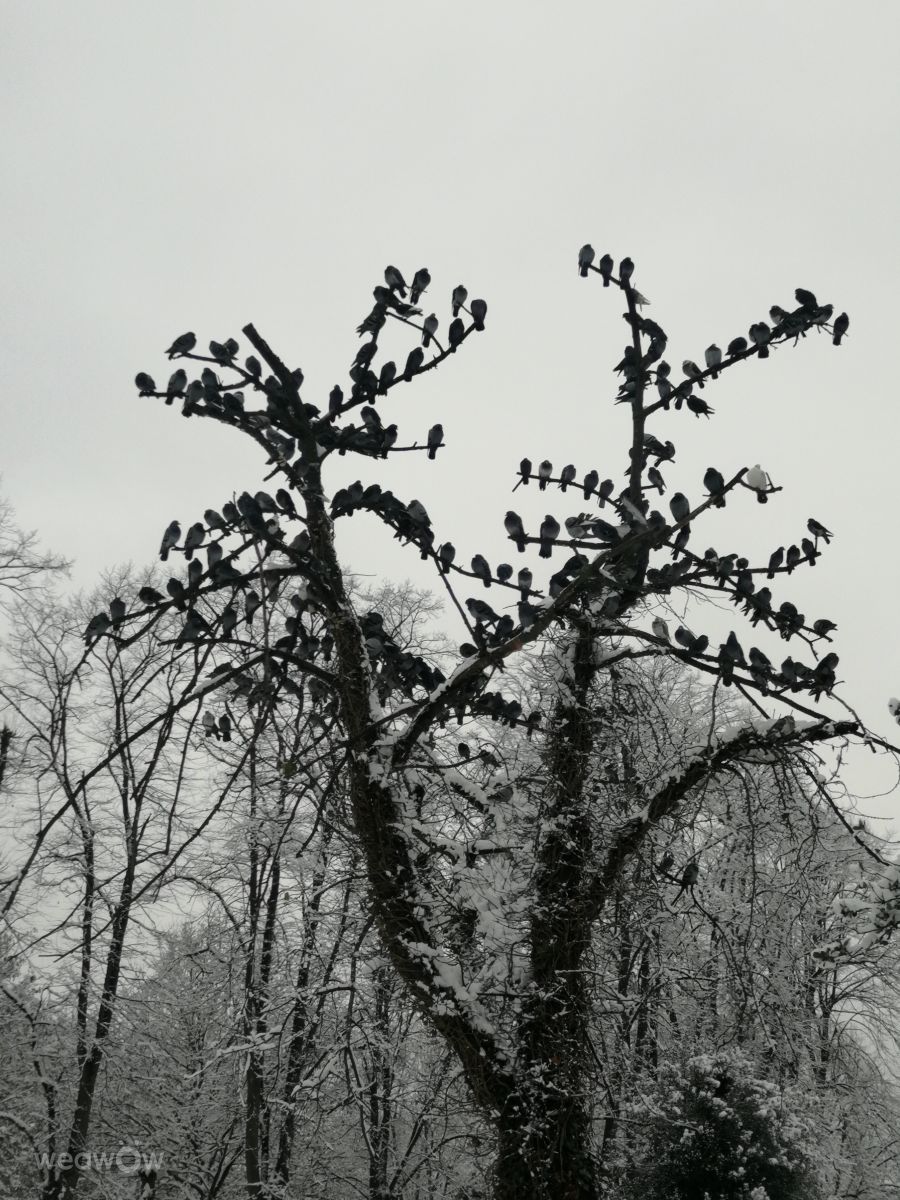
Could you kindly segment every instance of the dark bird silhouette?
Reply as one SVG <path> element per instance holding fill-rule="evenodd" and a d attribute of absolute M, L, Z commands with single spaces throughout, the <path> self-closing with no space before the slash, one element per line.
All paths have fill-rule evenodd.
<path fill-rule="evenodd" d="M 176 396 L 183 395 L 187 384 L 187 372 L 182 368 L 178 368 L 170 377 L 167 386 L 165 404 L 170 405 L 173 403 Z"/>
<path fill-rule="evenodd" d="M 519 473 L 521 477 L 521 483 L 527 485 L 531 476 L 532 468 L 531 460 L 527 458 L 523 458 L 520 463 L 519 469 Z"/>
<path fill-rule="evenodd" d="M 511 579 L 513 572 L 513 567 L 507 563 L 499 563 L 496 569 L 496 578 L 501 583 L 506 583 Z"/>
<path fill-rule="evenodd" d="M 540 527 L 539 535 L 540 537 L 540 545 L 539 556 L 543 558 L 550 558 L 552 554 L 552 544 L 559 535 L 560 531 L 560 525 L 551 514 L 547 514 Z"/>
<path fill-rule="evenodd" d="M 833 345 L 839 346 L 843 338 L 847 333 L 849 325 L 849 317 L 846 312 L 842 312 L 834 321 L 833 328 Z"/>
<path fill-rule="evenodd" d="M 634 263 L 630 257 L 626 257 L 620 262 L 619 271 L 620 282 L 624 285 L 629 285 L 631 279 L 634 271 Z"/>
<path fill-rule="evenodd" d="M 384 276 L 385 282 L 391 291 L 396 292 L 405 300 L 407 293 L 405 280 L 400 272 L 396 267 L 390 265 L 385 268 Z"/>
<path fill-rule="evenodd" d="M 162 602 L 164 598 L 160 592 L 149 586 L 145 586 L 139 589 L 138 597 L 142 604 L 149 606 L 154 606 Z"/>
<path fill-rule="evenodd" d="M 609 287 L 614 263 L 612 256 L 606 253 L 599 259 L 598 266 L 602 278 L 604 287 Z"/>
<path fill-rule="evenodd" d="M 812 540 L 808 538 L 801 539 L 801 549 L 804 555 L 811 566 L 815 566 L 817 555 L 816 547 Z"/>
<path fill-rule="evenodd" d="M 170 523 L 163 536 L 159 554 L 161 561 L 166 561 L 169 555 L 169 551 L 175 547 L 181 536 L 181 528 L 179 522 L 176 520 Z"/>
<path fill-rule="evenodd" d="M 420 370 L 424 361 L 424 352 L 421 346 L 416 346 L 409 354 L 406 361 L 403 378 L 407 381 L 411 380 L 412 376 Z"/>
<path fill-rule="evenodd" d="M 223 714 L 219 719 L 218 724 L 220 736 L 223 742 L 230 742 L 231 738 L 231 720 L 228 714 Z"/>
<path fill-rule="evenodd" d="M 524 529 L 521 517 L 511 510 L 506 513 L 504 522 L 505 528 L 509 537 L 516 542 L 517 549 L 520 553 L 524 553 L 526 546 Z"/>
<path fill-rule="evenodd" d="M 439 324 L 439 320 L 433 312 L 423 321 L 422 345 L 427 348 L 436 332 Z"/>
<path fill-rule="evenodd" d="M 773 579 L 776 571 L 781 567 L 784 561 L 784 556 L 785 552 L 784 547 L 778 547 L 770 556 L 768 564 L 767 575 L 767 579 Z"/>
<path fill-rule="evenodd" d="M 684 494 L 680 492 L 676 492 L 671 498 L 669 504 L 673 519 L 677 523 L 681 523 L 690 515 L 691 509 L 690 503 Z"/>
<path fill-rule="evenodd" d="M 722 353 L 720 348 L 716 345 L 712 344 L 705 350 L 705 359 L 707 367 L 711 370 L 711 377 L 715 380 L 718 376 L 718 372 L 717 368 L 721 365 L 722 359 Z"/>
<path fill-rule="evenodd" d="M 787 568 L 787 573 L 790 574 L 801 561 L 803 557 L 801 550 L 797 545 L 793 544 L 787 548 L 785 559 L 785 564 Z"/>
<path fill-rule="evenodd" d="M 696 382 L 701 389 L 705 386 L 702 377 L 703 373 L 698 365 L 692 360 L 685 359 L 682 364 L 683 371 L 687 378 Z"/>
<path fill-rule="evenodd" d="M 192 557 L 195 549 L 202 545 L 206 531 L 202 523 L 197 522 L 189 528 L 185 537 L 184 546 L 185 558 L 189 561 Z"/>
<path fill-rule="evenodd" d="M 729 357 L 733 357 L 743 353 L 748 349 L 748 343 L 746 338 L 742 337 L 737 337 L 728 344 L 726 352 Z"/>
<path fill-rule="evenodd" d="M 99 638 L 108 631 L 111 625 L 111 621 L 109 616 L 106 612 L 102 612 L 95 615 L 90 619 L 83 635 L 85 643 L 89 647 L 93 645 Z"/>
<path fill-rule="evenodd" d="M 595 249 L 589 244 L 585 244 L 579 252 L 578 259 L 578 266 L 580 277 L 587 277 L 589 268 L 593 262 L 595 257 Z"/>
<path fill-rule="evenodd" d="M 429 459 L 434 460 L 438 449 L 441 445 L 443 441 L 443 429 L 442 425 L 438 423 L 431 427 L 428 432 L 427 439 L 427 455 Z"/>
<path fill-rule="evenodd" d="M 690 862 L 686 866 L 681 876 L 679 890 L 675 898 L 676 902 L 684 892 L 689 889 L 693 892 L 693 889 L 699 878 L 699 868 L 698 864 L 694 862 Z"/>
<path fill-rule="evenodd" d="M 139 372 L 135 378 L 135 384 L 139 391 L 140 395 L 147 395 L 155 392 L 156 388 L 155 382 L 151 376 L 144 372 Z"/>
<path fill-rule="evenodd" d="M 452 307 L 452 315 L 455 319 L 459 314 L 460 310 L 465 304 L 468 294 L 466 287 L 460 284 L 453 289 L 451 301 Z"/>
<path fill-rule="evenodd" d="M 517 584 L 521 592 L 522 599 L 525 600 L 532 587 L 533 579 L 532 571 L 527 567 L 519 570 L 517 574 Z"/>
<path fill-rule="evenodd" d="M 817 299 L 813 293 L 803 288 L 797 288 L 795 291 L 795 297 L 798 304 L 803 308 L 815 311 L 818 307 Z"/>
<path fill-rule="evenodd" d="M 486 302 L 482 299 L 476 299 L 471 302 L 470 311 L 474 324 L 475 331 L 483 331 L 485 327 L 485 320 L 487 308 Z"/>
<path fill-rule="evenodd" d="M 491 588 L 492 578 L 490 568 L 486 559 L 481 554 L 476 554 L 471 561 L 471 567 L 473 574 L 481 580 L 486 588 Z"/>
<path fill-rule="evenodd" d="M 706 401 L 701 398 L 692 395 L 688 395 L 685 402 L 688 409 L 697 417 L 704 416 L 708 418 L 716 411 L 710 407 Z"/>
<path fill-rule="evenodd" d="M 826 544 L 830 544 L 830 539 L 834 536 L 832 532 L 826 529 L 823 525 L 813 518 L 810 518 L 807 523 L 807 528 L 814 537 L 817 544 L 820 537 Z"/>
<path fill-rule="evenodd" d="M 837 625 L 833 622 L 827 619 L 818 619 L 813 624 L 812 628 L 817 637 L 831 641 L 829 633 L 837 629 Z"/>
<path fill-rule="evenodd" d="M 584 476 L 583 485 L 583 491 L 584 499 L 588 500 L 597 488 L 599 481 L 599 475 L 597 471 L 592 469 Z"/>
<path fill-rule="evenodd" d="M 539 484 L 539 490 L 546 490 L 547 484 L 552 474 L 552 463 L 548 460 L 543 460 L 539 466 L 538 472 Z"/>
<path fill-rule="evenodd" d="M 440 546 L 437 553 L 441 571 L 442 574 L 446 574 L 454 561 L 456 553 L 455 547 L 452 543 L 446 542 Z"/>
<path fill-rule="evenodd" d="M 166 353 L 169 359 L 190 353 L 196 345 L 196 336 L 194 332 L 187 332 L 176 338 Z"/>
<path fill-rule="evenodd" d="M 650 466 L 647 471 L 648 483 L 653 487 L 662 495 L 665 490 L 665 485 L 663 477 L 657 466 Z"/>
<path fill-rule="evenodd" d="M 765 322 L 758 322 L 750 326 L 749 332 L 751 340 L 758 349 L 758 358 L 765 358 L 769 356 L 768 342 L 771 335 L 771 331 Z"/>
<path fill-rule="evenodd" d="M 465 329 L 464 324 L 461 318 L 457 317 L 451 323 L 448 330 L 448 343 L 451 349 L 455 351 L 464 339 L 465 333 Z"/>
<path fill-rule="evenodd" d="M 282 511 L 291 515 L 296 515 L 296 508 L 292 497 L 288 491 L 284 488 L 279 488 L 276 492 L 275 497 L 277 504 Z"/>
<path fill-rule="evenodd" d="M 410 291 L 410 301 L 414 306 L 431 282 L 431 277 L 427 268 L 421 268 L 415 272 Z"/>
<path fill-rule="evenodd" d="M 562 470 L 560 474 L 559 486 L 561 491 L 566 492 L 568 485 L 574 481 L 576 474 L 576 469 L 574 465 L 568 463 Z"/>
<path fill-rule="evenodd" d="M 705 473 L 704 478 L 704 485 L 709 493 L 714 499 L 715 506 L 720 507 L 725 507 L 725 499 L 722 494 L 724 490 L 725 484 L 724 478 L 720 472 L 714 467 L 709 467 Z"/>

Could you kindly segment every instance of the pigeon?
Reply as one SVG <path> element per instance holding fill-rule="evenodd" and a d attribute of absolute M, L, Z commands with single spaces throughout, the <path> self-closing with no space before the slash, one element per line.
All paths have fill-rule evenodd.
<path fill-rule="evenodd" d="M 543 460 L 540 465 L 538 470 L 539 484 L 539 490 L 546 490 L 547 483 L 552 474 L 552 463 L 548 460 Z"/>
<path fill-rule="evenodd" d="M 525 600 L 532 587 L 533 575 L 531 570 L 527 568 L 521 568 L 517 574 L 517 584 L 521 593 L 522 599 Z"/>
<path fill-rule="evenodd" d="M 166 353 L 169 359 L 190 353 L 196 345 L 196 335 L 192 332 L 187 332 L 176 338 Z"/>
<path fill-rule="evenodd" d="M 465 333 L 465 329 L 462 319 L 457 317 L 451 323 L 448 330 L 448 341 L 451 351 L 455 351 L 464 339 Z"/>
<path fill-rule="evenodd" d="M 416 346 L 409 354 L 406 361 L 403 377 L 405 381 L 410 381 L 413 375 L 419 372 L 424 362 L 424 352 L 421 346 Z"/>
<path fill-rule="evenodd" d="M 139 395 L 147 395 L 155 392 L 156 388 L 155 382 L 151 376 L 144 372 L 139 372 L 135 378 L 135 384 L 139 391 Z"/>
<path fill-rule="evenodd" d="M 815 544 L 808 538 L 801 539 L 801 549 L 804 555 L 811 566 L 814 566 L 817 556 L 817 552 Z"/>
<path fill-rule="evenodd" d="M 547 514 L 540 527 L 540 545 L 539 556 L 543 558 L 550 558 L 552 554 L 552 544 L 559 535 L 560 531 L 560 525 L 551 514 Z"/>
<path fill-rule="evenodd" d="M 709 467 L 705 473 L 704 478 L 704 484 L 710 496 L 714 497 L 714 505 L 718 507 L 725 507 L 725 499 L 722 494 L 725 486 L 724 478 L 718 470 L 713 467 Z"/>
<path fill-rule="evenodd" d="M 568 463 L 562 470 L 560 474 L 559 486 L 561 491 L 566 492 L 568 485 L 574 481 L 576 474 L 576 469 L 574 465 Z"/>
<path fill-rule="evenodd" d="M 430 525 L 430 519 L 424 505 L 415 498 L 407 504 L 406 509 L 409 516 L 416 524 L 425 526 Z"/>
<path fill-rule="evenodd" d="M 439 321 L 436 315 L 433 313 L 424 319 L 423 326 L 422 343 L 423 347 L 428 347 L 439 325 Z"/>
<path fill-rule="evenodd" d="M 670 499 L 669 507 L 674 521 L 679 524 L 686 519 L 690 515 L 691 507 L 689 502 L 682 492 L 676 492 Z"/>
<path fill-rule="evenodd" d="M 482 299 L 476 299 L 471 302 L 470 311 L 474 324 L 475 331 L 483 331 L 485 327 L 484 323 L 487 309 L 486 302 Z"/>
<path fill-rule="evenodd" d="M 455 319 L 459 314 L 460 310 L 465 304 L 468 294 L 467 290 L 464 286 L 460 284 L 453 289 L 451 301 L 452 307 L 452 315 Z"/>
<path fill-rule="evenodd" d="M 386 395 L 389 388 L 396 379 L 397 371 L 396 363 L 389 360 L 383 364 L 379 373 L 377 392 L 378 395 Z"/>
<path fill-rule="evenodd" d="M 757 492 L 757 500 L 762 503 L 765 503 L 767 499 L 766 492 L 769 486 L 769 480 L 765 471 L 761 468 L 760 464 L 756 464 L 745 473 L 744 480 L 747 486 L 753 489 Z"/>
<path fill-rule="evenodd" d="M 111 621 L 109 615 L 104 611 L 93 616 L 89 621 L 84 634 L 84 641 L 88 647 L 92 646 L 100 637 L 108 631 L 111 625 Z"/>
<path fill-rule="evenodd" d="M 159 554 L 161 561 L 166 561 L 170 550 L 175 547 L 181 536 L 181 528 L 179 522 L 176 520 L 171 522 L 164 533 L 160 548 Z"/>
<path fill-rule="evenodd" d="M 682 364 L 684 374 L 691 380 L 697 382 L 699 387 L 703 389 L 704 385 L 702 377 L 703 373 L 698 365 L 691 360 L 685 359 Z"/>
<path fill-rule="evenodd" d="M 680 887 L 675 899 L 676 900 L 681 896 L 683 892 L 689 889 L 693 892 L 693 889 L 699 878 L 699 867 L 697 863 L 692 862 L 687 864 L 680 878 Z"/>
<path fill-rule="evenodd" d="M 722 361 L 722 353 L 718 345 L 712 344 L 705 350 L 705 359 L 707 367 L 711 370 L 711 376 L 714 380 L 718 377 L 718 373 L 717 369 L 720 365 Z"/>
<path fill-rule="evenodd" d="M 189 562 L 193 555 L 194 550 L 198 548 L 202 543 L 205 537 L 206 530 L 202 523 L 198 522 L 190 527 L 185 537 L 184 546 L 185 557 Z"/>
<path fill-rule="evenodd" d="M 443 428 L 441 424 L 436 424 L 429 429 L 427 437 L 427 455 L 429 459 L 434 460 L 438 449 L 441 445 L 443 440 Z"/>
<path fill-rule="evenodd" d="M 767 577 L 770 580 L 774 578 L 775 572 L 783 565 L 785 551 L 783 547 L 778 547 L 770 556 L 768 564 Z"/>
<path fill-rule="evenodd" d="M 742 337 L 737 337 L 728 344 L 726 352 L 729 357 L 734 357 L 745 352 L 748 348 L 748 343 L 746 338 Z"/>
<path fill-rule="evenodd" d="M 390 265 L 385 268 L 384 277 L 385 281 L 392 293 L 397 291 L 404 300 L 407 294 L 406 284 L 401 273 L 396 267 Z"/>
<path fill-rule="evenodd" d="M 795 297 L 799 305 L 803 308 L 815 311 L 818 307 L 817 299 L 813 293 L 803 288 L 797 288 L 795 291 Z"/>
<path fill-rule="evenodd" d="M 833 326 L 833 344 L 838 347 L 841 343 L 842 339 L 846 334 L 849 326 L 849 317 L 846 312 L 842 312 L 835 320 Z"/>
<path fill-rule="evenodd" d="M 427 268 L 421 268 L 415 272 L 410 290 L 410 303 L 414 305 L 418 302 L 419 298 L 429 285 L 431 281 L 431 277 Z"/>
<path fill-rule="evenodd" d="M 813 518 L 810 518 L 807 523 L 807 528 L 814 537 L 817 544 L 820 537 L 826 544 L 830 544 L 830 539 L 834 536 L 832 532 L 828 530 L 820 523 Z"/>
<path fill-rule="evenodd" d="M 292 497 L 288 491 L 284 488 L 279 488 L 276 492 L 275 498 L 278 505 L 281 510 L 291 515 L 296 515 L 296 508 Z"/>
<path fill-rule="evenodd" d="M 523 458 L 520 463 L 519 469 L 519 473 L 521 477 L 521 484 L 527 485 L 531 476 L 532 468 L 531 460 L 527 458 Z"/>
<path fill-rule="evenodd" d="M 589 244 L 585 244 L 579 252 L 578 259 L 578 263 L 579 273 L 581 277 L 587 277 L 589 268 L 593 262 L 595 257 L 595 249 Z"/>
<path fill-rule="evenodd" d="M 172 404 L 176 396 L 183 395 L 187 384 L 187 373 L 183 368 L 179 368 L 170 376 L 166 390 L 166 398 L 165 402 L 168 406 Z"/>
<path fill-rule="evenodd" d="M 750 338 L 758 349 L 758 358 L 765 358 L 769 356 L 768 342 L 771 334 L 771 331 L 766 323 L 762 322 L 751 325 L 749 332 Z"/>
<path fill-rule="evenodd" d="M 652 633 L 658 638 L 669 643 L 669 635 L 668 626 L 663 618 L 656 616 L 652 622 Z"/>
<path fill-rule="evenodd" d="M 222 742 L 230 742 L 231 738 L 231 720 L 227 713 L 219 717 L 218 726 Z"/>
<path fill-rule="evenodd" d="M 826 619 L 818 619 L 813 624 L 812 628 L 817 637 L 831 641 L 830 637 L 828 637 L 829 633 L 837 629 L 837 625 L 833 622 Z"/>
<path fill-rule="evenodd" d="M 510 510 L 506 514 L 504 523 L 506 531 L 509 537 L 516 542 L 517 549 L 520 553 L 524 553 L 526 546 L 524 529 L 521 517 L 515 512 Z"/>
<path fill-rule="evenodd" d="M 471 560 L 471 567 L 473 574 L 480 578 L 486 588 L 490 588 L 492 579 L 489 565 L 484 557 L 477 553 Z"/>
<path fill-rule="evenodd" d="M 597 471 L 592 469 L 585 476 L 583 482 L 583 491 L 584 499 L 588 500 L 594 492 L 599 482 L 599 476 Z"/>
<path fill-rule="evenodd" d="M 803 556 L 798 545 L 792 544 L 787 548 L 785 559 L 788 574 L 792 573 L 793 569 L 799 564 Z"/>
<path fill-rule="evenodd" d="M 446 542 L 439 547 L 437 554 L 440 565 L 441 574 L 446 574 L 455 559 L 456 551 L 455 547 L 452 543 Z"/>
<path fill-rule="evenodd" d="M 149 586 L 145 586 L 139 589 L 138 597 L 142 604 L 149 606 L 153 606 L 161 603 L 164 599 L 163 595 L 155 589 Z"/>
<path fill-rule="evenodd" d="M 624 285 L 628 285 L 634 271 L 634 263 L 630 257 L 626 257 L 620 263 L 619 270 L 620 282 Z"/>
<path fill-rule="evenodd" d="M 501 583 L 506 583 L 511 579 L 513 572 L 513 568 L 510 564 L 502 563 L 496 567 L 496 578 Z"/>

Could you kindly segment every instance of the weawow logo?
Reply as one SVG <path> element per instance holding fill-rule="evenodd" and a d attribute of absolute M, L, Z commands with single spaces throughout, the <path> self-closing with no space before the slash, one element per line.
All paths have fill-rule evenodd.
<path fill-rule="evenodd" d="M 74 1155 L 68 1153 L 54 1154 L 38 1154 L 38 1165 L 47 1172 L 70 1170 L 74 1166 L 81 1171 L 110 1171 L 115 1170 L 124 1175 L 135 1175 L 141 1172 L 158 1171 L 163 1164 L 163 1154 L 141 1150 L 131 1145 L 123 1145 L 114 1150 L 85 1151 Z"/>

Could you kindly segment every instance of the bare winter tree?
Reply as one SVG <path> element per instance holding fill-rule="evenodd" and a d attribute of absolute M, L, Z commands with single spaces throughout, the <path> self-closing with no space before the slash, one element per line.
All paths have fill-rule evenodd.
<path fill-rule="evenodd" d="M 549 578 L 458 552 L 434 527 L 421 500 L 403 501 L 371 478 L 331 491 L 329 478 L 335 456 L 357 455 L 376 477 L 381 460 L 400 451 L 435 457 L 444 442 L 440 424 L 410 442 L 379 411 L 394 389 L 447 362 L 485 324 L 487 305 L 456 286 L 446 338 L 438 339 L 439 319 L 415 306 L 432 281 L 423 267 L 408 285 L 390 266 L 358 331 L 366 339 L 354 355 L 347 392 L 338 386 L 322 404 L 302 398 L 303 371 L 290 367 L 251 324 L 243 330 L 253 352 L 243 360 L 231 337 L 199 354 L 194 332 L 178 337 L 167 353 L 180 362 L 163 389 L 142 371 L 135 381 L 141 394 L 181 402 L 183 416 L 217 420 L 256 441 L 277 484 L 275 494 L 245 492 L 185 527 L 174 519 L 165 530 L 159 556 L 184 553 L 188 574 L 127 612 L 97 612 L 87 628 L 92 643 L 137 638 L 174 607 L 183 613 L 182 643 L 228 650 L 236 673 L 247 650 L 235 632 L 239 620 L 266 605 L 271 634 L 254 663 L 267 687 L 292 689 L 307 681 L 310 704 L 340 724 L 349 807 L 344 823 L 364 862 L 369 904 L 386 953 L 413 1001 L 459 1062 L 476 1103 L 495 1132 L 497 1154 L 490 1184 L 494 1197 L 592 1199 L 599 1194 L 592 1134 L 589 954 L 595 929 L 645 842 L 705 786 L 747 759 L 855 737 L 886 749 L 849 711 L 839 720 L 819 706 L 837 683 L 838 657 L 827 647 L 834 624 L 776 600 L 768 584 L 816 561 L 833 535 L 815 517 L 763 563 L 753 564 L 736 551 L 695 553 L 690 538 L 708 509 L 749 497 L 765 503 L 777 489 L 761 467 L 708 468 L 699 501 L 676 491 L 655 509 L 676 456 L 675 444 L 654 432 L 666 421 L 709 418 L 706 387 L 726 371 L 809 336 L 826 334 L 839 346 L 849 321 L 804 289 L 722 350 L 713 344 L 673 380 L 663 327 L 646 316 L 629 257 L 619 263 L 584 246 L 578 271 L 616 289 L 626 303 L 627 344 L 616 370 L 623 378 L 614 399 L 631 409 L 631 442 L 610 479 L 596 470 L 521 461 L 520 485 L 557 488 L 570 515 L 547 514 L 536 531 L 510 510 L 504 528 L 520 554 L 536 549 Z M 591 689 L 624 658 L 667 655 L 723 688 L 732 687 L 750 700 L 756 715 L 680 749 L 667 773 L 629 782 L 628 804 L 599 832 L 592 816 L 594 771 L 613 714 L 594 708 Z M 351 596 L 335 546 L 335 524 L 365 510 L 433 565 L 467 633 L 449 671 L 397 643 L 379 611 Z M 711 595 L 732 601 L 750 624 L 790 642 L 792 653 L 779 664 L 731 631 L 718 646 L 685 625 L 671 631 L 655 610 L 674 596 L 688 602 Z M 501 686 L 516 662 L 536 653 L 553 663 L 553 685 L 533 708 Z M 377 361 L 381 331 L 390 320 L 406 324 L 417 339 L 403 366 Z M 693 896 L 700 868 L 694 861 L 673 865 L 681 895 Z M 484 742 L 484 721 L 505 729 L 493 748 Z M 477 739 L 476 750 L 445 727 L 452 720 Z M 512 602 L 500 613 L 482 598 L 487 590 Z M 289 594 L 291 615 L 280 619 L 273 599 Z M 872 905 L 891 905 L 883 886 Z"/>

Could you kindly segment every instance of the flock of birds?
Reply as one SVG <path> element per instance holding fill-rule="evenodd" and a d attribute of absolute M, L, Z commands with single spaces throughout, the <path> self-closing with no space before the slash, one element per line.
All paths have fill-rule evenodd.
<path fill-rule="evenodd" d="M 198 353 L 193 331 L 174 339 L 167 357 L 197 361 L 202 370 L 194 380 L 180 364 L 162 389 L 143 371 L 135 379 L 140 394 L 182 401 L 183 416 L 205 415 L 242 429 L 265 447 L 274 473 L 279 470 L 291 488 L 302 491 L 310 455 L 358 453 L 375 459 L 397 451 L 422 451 L 432 460 L 445 442 L 442 424 L 433 424 L 423 442 L 399 447 L 397 425 L 384 424 L 375 403 L 392 388 L 439 364 L 473 332 L 484 330 L 487 305 L 459 284 L 452 291 L 446 346 L 438 341 L 439 320 L 434 312 L 423 319 L 419 303 L 432 280 L 426 267 L 416 271 L 409 286 L 398 268 L 389 265 L 373 294 L 375 305 L 356 329 L 365 340 L 350 363 L 350 393 L 335 385 L 324 409 L 300 399 L 303 371 L 287 369 L 249 325 L 245 330 L 258 353 L 240 361 L 237 341 L 210 342 L 208 355 Z M 540 492 L 552 485 L 608 512 L 582 511 L 560 521 L 548 513 L 532 535 L 512 509 L 505 514 L 505 531 L 520 553 L 537 544 L 539 557 L 550 560 L 555 549 L 568 548 L 569 557 L 549 578 L 546 594 L 554 600 L 569 587 L 572 605 L 596 597 L 598 586 L 578 588 L 591 553 L 605 555 L 605 585 L 596 612 L 619 622 L 636 603 L 685 585 L 726 590 L 754 627 L 762 623 L 785 639 L 828 640 L 835 623 L 822 619 L 811 623 L 788 601 L 775 607 L 770 588 L 757 582 L 814 562 L 832 533 L 811 517 L 806 538 L 773 552 L 766 567 L 751 567 L 747 558 L 708 549 L 701 557 L 688 549 L 692 521 L 709 505 L 722 507 L 735 486 L 748 487 L 763 504 L 776 489 L 758 464 L 729 481 L 713 466 L 704 473 L 705 500 L 695 508 L 681 491 L 668 498 L 668 515 L 650 507 L 649 496 L 666 492 L 661 465 L 675 461 L 675 445 L 644 431 L 637 493 L 633 477 L 622 491 L 592 468 L 582 475 L 569 463 L 556 476 L 551 461 L 521 460 L 516 488 L 536 481 Z M 162 562 L 178 550 L 188 562 L 187 580 L 169 579 L 165 595 L 147 586 L 138 594 L 145 611 L 171 605 L 186 614 L 178 642 L 238 640 L 238 623 L 252 624 L 256 611 L 280 592 L 291 575 L 305 580 L 275 647 L 288 655 L 329 663 L 333 642 L 314 636 L 302 617 L 327 607 L 331 598 L 314 560 L 305 528 L 289 543 L 281 526 L 302 520 L 287 486 L 274 492 L 244 493 L 183 530 L 177 520 L 168 525 L 159 548 Z M 665 331 L 640 311 L 649 303 L 633 285 L 634 262 L 626 257 L 618 265 L 586 244 L 578 255 L 579 274 L 599 273 L 605 288 L 614 282 L 626 294 L 631 340 L 615 369 L 623 377 L 615 400 L 636 406 L 642 421 L 657 409 L 682 409 L 707 418 L 713 411 L 697 392 L 735 362 L 752 355 L 765 359 L 775 344 L 826 328 L 839 346 L 850 322 L 804 288 L 795 289 L 796 308 L 770 307 L 771 325 L 760 320 L 721 350 L 714 343 L 705 350 L 705 367 L 685 358 L 682 380 L 672 382 Z M 335 519 L 371 511 L 446 576 L 453 573 L 518 593 L 514 612 L 498 612 L 483 598 L 469 598 L 462 609 L 472 640 L 459 647 L 464 658 L 500 646 L 539 620 L 546 595 L 534 589 L 532 569 L 501 563 L 494 570 L 480 553 L 464 568 L 452 542 L 439 542 L 422 501 L 403 501 L 386 488 L 358 480 L 332 495 L 329 514 Z M 834 685 L 837 654 L 827 653 L 812 668 L 787 657 L 777 669 L 757 646 L 745 652 L 734 632 L 712 653 L 707 638 L 679 626 L 671 637 L 663 619 L 655 618 L 647 639 L 716 672 L 727 686 L 741 670 L 760 691 L 828 693 Z M 401 648 L 385 630 L 380 613 L 363 617 L 366 648 L 376 671 L 380 697 L 433 690 L 445 680 L 442 672 Z M 540 718 L 480 684 L 458 698 L 457 717 L 468 711 L 534 730 Z M 392 360 L 374 369 L 379 334 L 390 318 L 414 327 L 419 337 L 401 372 Z M 229 554 L 222 543 L 236 533 L 283 555 L 284 567 L 243 572 L 237 560 L 247 541 Z M 114 598 L 107 611 L 95 615 L 84 632 L 88 646 L 104 635 L 119 635 L 129 615 L 123 600 Z M 644 569 L 637 594 L 629 586 L 629 554 L 670 548 L 673 561 Z M 195 605 L 201 594 L 230 587 L 232 596 L 218 616 L 203 616 Z M 265 401 L 256 411 L 246 407 L 247 391 Z M 619 569 L 622 586 L 611 586 Z M 209 735 L 224 736 L 216 723 Z M 273 372 L 265 378 L 261 358 Z"/>

